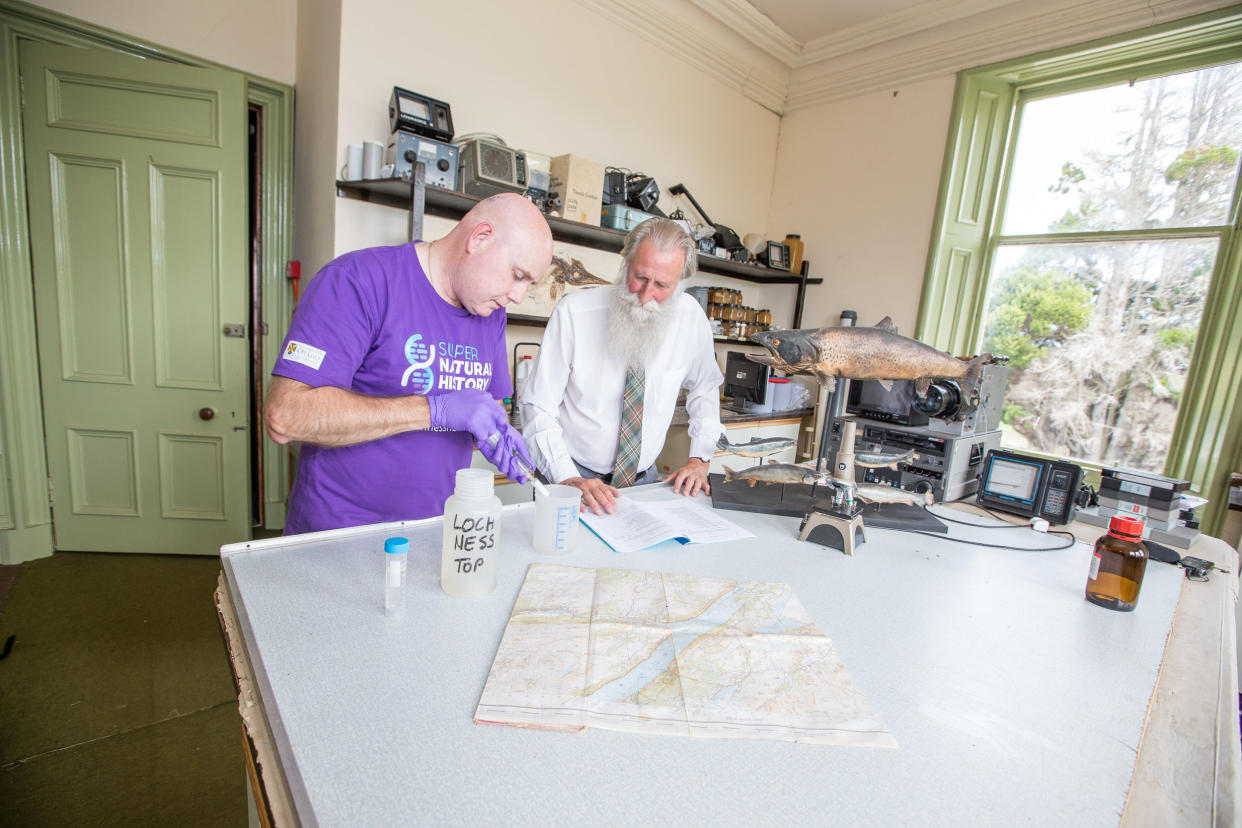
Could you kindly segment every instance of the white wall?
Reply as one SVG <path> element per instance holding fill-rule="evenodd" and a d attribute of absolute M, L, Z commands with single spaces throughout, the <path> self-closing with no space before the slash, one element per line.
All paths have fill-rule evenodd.
<path fill-rule="evenodd" d="M 467 15 L 451 4 L 421 7 L 418 14 L 419 29 L 450 33 L 409 44 L 409 26 L 393 23 L 411 16 L 408 5 L 389 0 L 341 0 L 339 96 L 335 121 L 305 113 L 304 62 L 299 61 L 299 142 L 309 129 L 321 136 L 335 134 L 335 158 L 314 157 L 313 170 L 299 151 L 299 189 L 311 180 L 298 208 L 319 211 L 330 178 L 343 163 L 345 145 L 369 139 L 388 142 L 387 102 L 395 84 L 450 102 L 457 134 L 484 132 L 499 134 L 509 145 L 551 155 L 573 153 L 598 162 L 653 174 L 663 190 L 683 182 L 715 220 L 743 232 L 762 231 L 767 220 L 778 135 L 778 117 L 746 97 L 573 0 L 531 0 L 521 5 L 521 19 L 514 19 L 514 4 L 491 0 L 473 2 Z M 338 197 L 332 204 L 332 251 L 325 248 L 323 216 L 300 226 L 295 248 L 308 276 L 334 255 L 363 247 L 405 242 L 407 230 L 406 212 Z M 700 276 L 697 284 L 725 284 L 743 291 L 748 305 L 772 308 L 779 323 L 791 322 L 795 287 L 769 288 L 721 277 Z M 608 279 L 616 278 L 619 256 L 557 242 L 556 255 L 581 259 L 591 272 Z M 538 290 L 513 313 L 547 315 L 552 305 L 545 290 Z M 541 339 L 542 329 L 510 325 L 509 344 Z M 444 234 L 452 223 L 429 216 L 423 234 L 431 239 Z M 681 206 L 694 216 L 690 203 L 663 195 L 659 205 L 666 210 Z M 513 21 L 509 26 L 487 27 L 485 20 Z"/>
<path fill-rule="evenodd" d="M 35 4 L 115 31 L 235 69 L 287 84 L 295 82 L 295 32 L 298 14 L 298 0 L 264 0 L 258 3 L 245 0 L 213 0 L 209 2 L 174 2 L 160 0 L 36 0 Z"/>
<path fill-rule="evenodd" d="M 872 93 L 794 111 L 782 119 L 768 230 L 769 237 L 782 239 L 787 232 L 801 233 L 812 275 L 825 278 L 824 285 L 809 287 L 803 326 L 837 325 L 841 309 L 857 310 L 859 325 L 870 325 L 889 314 L 904 334 L 913 334 L 937 196 L 955 81 L 953 75 L 878 93 Z"/>
<path fill-rule="evenodd" d="M 340 0 L 318 0 L 301 5 L 297 28 L 297 83 L 295 93 L 293 258 L 302 262 L 303 285 L 317 269 L 336 255 L 334 244 L 334 221 L 337 199 L 335 195 L 337 115 L 340 67 L 340 34 L 342 11 Z"/>

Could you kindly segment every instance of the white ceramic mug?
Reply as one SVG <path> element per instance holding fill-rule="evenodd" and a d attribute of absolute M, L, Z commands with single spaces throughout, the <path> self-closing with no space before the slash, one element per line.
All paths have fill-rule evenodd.
<path fill-rule="evenodd" d="M 346 154 L 346 162 L 342 168 L 340 173 L 343 180 L 354 181 L 362 179 L 363 175 L 363 155 L 364 153 L 362 144 L 348 144 Z"/>
<path fill-rule="evenodd" d="M 363 145 L 362 166 L 362 178 L 372 180 L 381 178 L 381 170 L 384 152 L 384 145 L 374 141 L 364 141 Z"/>

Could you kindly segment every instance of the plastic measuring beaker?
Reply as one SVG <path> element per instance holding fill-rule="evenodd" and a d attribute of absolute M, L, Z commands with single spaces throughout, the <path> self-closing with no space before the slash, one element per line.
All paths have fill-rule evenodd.
<path fill-rule="evenodd" d="M 548 495 L 537 495 L 535 500 L 536 506 L 533 543 L 534 552 L 541 554 L 566 554 L 573 550 L 578 531 L 581 491 L 575 487 L 564 485 L 548 485 Z"/>

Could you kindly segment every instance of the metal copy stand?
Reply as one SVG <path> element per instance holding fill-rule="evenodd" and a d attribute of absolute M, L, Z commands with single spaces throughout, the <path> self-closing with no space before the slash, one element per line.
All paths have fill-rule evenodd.
<path fill-rule="evenodd" d="M 864 521 L 861 515 L 862 507 L 851 495 L 855 485 L 853 451 L 856 426 L 853 420 L 842 420 L 842 433 L 836 455 L 830 462 L 835 483 L 833 499 L 827 504 L 816 503 L 814 487 L 811 494 L 810 509 L 803 519 L 799 531 L 799 539 L 839 548 L 847 555 L 853 555 L 856 533 L 866 542 Z M 827 457 L 832 427 L 842 416 L 848 391 L 848 380 L 839 377 L 824 411 L 816 470 L 823 470 Z M 850 309 L 841 313 L 841 327 L 854 326 L 858 315 Z M 833 542 L 839 537 L 840 543 Z"/>
<path fill-rule="evenodd" d="M 812 503 L 811 509 L 803 519 L 800 528 L 798 539 L 840 548 L 845 555 L 853 555 L 855 546 L 855 533 L 861 535 L 862 542 L 866 542 L 864 521 L 861 516 L 862 506 L 856 501 L 848 501 L 846 505 L 847 511 L 839 511 L 835 506 Z M 812 536 L 817 529 L 821 530 L 816 538 Z M 832 541 L 840 538 L 840 546 Z"/>
<path fill-rule="evenodd" d="M 833 470 L 833 496 L 830 502 L 822 505 L 816 503 L 813 489 L 810 510 L 802 520 L 798 539 L 840 548 L 844 554 L 853 555 L 855 546 L 855 534 L 860 534 L 864 543 L 866 542 L 864 521 L 861 515 L 862 505 L 851 496 L 855 485 L 853 449 L 856 425 L 851 419 L 842 422 L 842 435 Z M 838 536 L 841 540 L 839 545 L 832 541 Z M 818 528 L 820 537 L 813 537 Z"/>

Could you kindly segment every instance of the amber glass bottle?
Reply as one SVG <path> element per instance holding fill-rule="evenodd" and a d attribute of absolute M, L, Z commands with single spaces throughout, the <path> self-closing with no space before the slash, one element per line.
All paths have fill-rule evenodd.
<path fill-rule="evenodd" d="M 1146 548 L 1141 540 L 1144 525 L 1142 519 L 1126 516 L 1113 516 L 1110 521 L 1108 533 L 1096 540 L 1085 592 L 1087 600 L 1104 607 L 1120 611 L 1132 611 L 1136 606 L 1145 571 L 1148 556 Z"/>

